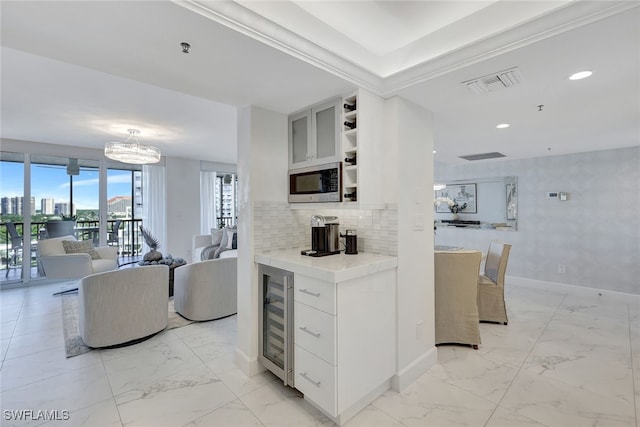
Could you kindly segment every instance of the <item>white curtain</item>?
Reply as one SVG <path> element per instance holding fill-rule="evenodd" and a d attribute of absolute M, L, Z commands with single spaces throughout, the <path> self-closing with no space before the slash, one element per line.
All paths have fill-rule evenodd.
<path fill-rule="evenodd" d="M 216 202 L 215 196 L 216 180 L 216 172 L 210 171 L 200 171 L 200 178 L 201 224 L 201 234 L 209 234 L 212 228 L 217 228 L 216 217 L 216 208 L 215 210 Z"/>
<path fill-rule="evenodd" d="M 143 192 L 142 221 L 143 227 L 147 229 L 160 243 L 161 249 L 167 246 L 166 213 L 166 175 L 165 166 L 151 165 L 143 165 L 142 173 L 143 179 L 142 194 Z M 144 253 L 150 249 L 144 244 Z"/>

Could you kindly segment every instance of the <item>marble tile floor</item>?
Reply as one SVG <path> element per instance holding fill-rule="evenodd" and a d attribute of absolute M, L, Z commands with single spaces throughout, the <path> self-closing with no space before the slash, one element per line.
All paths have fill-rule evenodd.
<path fill-rule="evenodd" d="M 0 339 L 2 426 L 201 426 L 224 427 L 264 426 L 333 426 L 332 422 L 306 402 L 297 391 L 283 386 L 277 378 L 267 372 L 248 379 L 233 363 L 236 334 L 236 316 L 166 331 L 134 346 L 95 351 L 66 360 L 63 344 L 60 299 L 50 295 L 62 287 L 58 283 L 26 288 L 0 291 L 1 320 Z M 403 392 L 388 391 L 346 424 L 350 427 L 454 426 L 523 427 L 613 426 L 640 427 L 640 299 L 558 286 L 536 287 L 515 281 L 508 283 L 507 297 L 510 325 L 481 324 L 482 346 L 476 351 L 464 346 L 438 346 L 439 363 Z M 10 421 L 6 410 L 68 410 L 69 420 Z"/>

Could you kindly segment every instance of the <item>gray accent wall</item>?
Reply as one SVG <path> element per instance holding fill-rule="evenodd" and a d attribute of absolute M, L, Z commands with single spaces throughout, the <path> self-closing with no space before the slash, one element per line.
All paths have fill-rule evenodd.
<path fill-rule="evenodd" d="M 518 176 L 518 231 L 476 230 L 460 228 L 437 229 L 435 238 L 436 244 L 470 247 L 486 251 L 491 240 L 500 240 L 513 244 L 506 275 L 640 295 L 640 147 L 518 160 L 484 161 L 457 166 L 435 163 L 435 182 L 454 180 L 503 176 Z M 547 192 L 568 192 L 568 201 L 547 198 Z M 565 274 L 559 273 L 559 265 L 565 265 Z"/>

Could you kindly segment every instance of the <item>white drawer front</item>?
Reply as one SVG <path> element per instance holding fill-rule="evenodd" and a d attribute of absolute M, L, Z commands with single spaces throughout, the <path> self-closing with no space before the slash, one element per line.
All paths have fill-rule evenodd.
<path fill-rule="evenodd" d="M 295 388 L 302 392 L 305 396 L 305 398 L 310 400 L 333 416 L 337 416 L 336 385 L 336 368 L 319 358 L 308 352 L 296 344 L 295 349 Z"/>
<path fill-rule="evenodd" d="M 316 308 L 332 315 L 336 315 L 336 288 L 335 284 L 318 280 L 304 276 L 296 275 L 294 282 L 294 300 L 299 301 L 309 306 Z"/>
<path fill-rule="evenodd" d="M 301 346 L 313 354 L 319 357 L 332 365 L 336 366 L 336 317 L 296 301 L 294 307 L 294 324 L 295 332 L 294 343 Z"/>

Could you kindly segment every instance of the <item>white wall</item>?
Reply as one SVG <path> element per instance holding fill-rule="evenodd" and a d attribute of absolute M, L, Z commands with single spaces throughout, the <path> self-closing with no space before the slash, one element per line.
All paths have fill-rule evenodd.
<path fill-rule="evenodd" d="M 634 294 L 640 294 L 640 196 L 638 188 L 640 184 L 640 147 L 519 160 L 487 162 L 460 166 L 435 165 L 437 181 L 503 176 L 518 176 L 518 231 L 508 231 L 456 229 L 438 229 L 435 240 L 439 244 L 470 247 L 486 251 L 491 240 L 501 240 L 513 244 L 506 275 Z M 568 191 L 569 200 L 548 199 L 546 193 L 555 191 Z M 558 273 L 558 264 L 566 265 L 566 274 Z"/>
<path fill-rule="evenodd" d="M 200 233 L 200 199 L 199 195 L 200 179 L 200 161 L 196 160 L 167 157 L 165 161 L 166 173 L 166 209 L 167 241 L 159 250 L 165 255 L 170 254 L 175 257 L 181 257 L 185 259 L 192 259 L 191 248 L 191 242 L 192 236 Z"/>
<path fill-rule="evenodd" d="M 379 170 L 385 170 L 385 191 L 380 190 L 387 207 L 383 209 L 328 209 L 320 206 L 316 209 L 291 209 L 287 207 L 287 137 L 286 117 L 252 107 L 241 110 L 239 121 L 239 155 L 238 172 L 241 180 L 240 191 L 238 298 L 238 337 L 237 362 L 247 373 L 252 374 L 261 369 L 257 363 L 258 307 L 257 274 L 253 261 L 254 251 L 268 248 L 270 238 L 274 241 L 272 249 L 308 243 L 309 218 L 311 213 L 332 213 L 343 217 L 345 226 L 357 225 L 363 232 L 365 243 L 360 250 L 397 251 L 399 262 L 397 280 L 397 374 L 393 380 L 394 389 L 404 389 L 437 361 L 437 353 L 435 348 L 433 294 L 433 211 L 431 202 L 433 173 L 431 167 L 433 146 L 431 113 L 400 98 L 394 98 L 385 102 L 384 116 L 374 118 L 384 123 L 387 130 L 385 155 L 370 159 Z M 383 230 L 394 232 L 395 236 L 389 239 L 389 247 L 378 246 L 374 241 Z M 422 224 L 422 229 L 416 231 L 416 224 Z M 253 219 L 246 215 L 253 211 Z"/>
<path fill-rule="evenodd" d="M 236 363 L 247 375 L 252 375 L 264 369 L 257 361 L 259 332 L 258 327 L 258 285 L 257 270 L 254 260 L 254 235 L 253 212 L 255 202 L 286 202 L 288 192 L 287 178 L 288 160 L 287 116 L 251 106 L 238 109 L 238 173 L 239 179 L 238 202 L 239 206 L 238 225 L 238 340 L 236 352 Z"/>
<path fill-rule="evenodd" d="M 437 362 L 435 345 L 433 236 L 433 205 L 432 201 L 433 175 L 432 165 L 433 135 L 432 115 L 427 111 L 399 97 L 388 99 L 385 111 L 388 129 L 388 141 L 389 159 L 395 159 L 384 170 L 392 177 L 391 182 L 396 184 L 387 197 L 396 197 L 398 213 L 397 317 L 397 374 L 393 381 L 395 390 L 403 390 Z"/>

